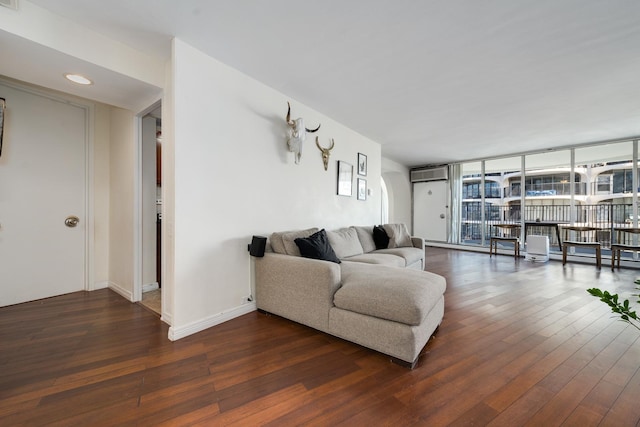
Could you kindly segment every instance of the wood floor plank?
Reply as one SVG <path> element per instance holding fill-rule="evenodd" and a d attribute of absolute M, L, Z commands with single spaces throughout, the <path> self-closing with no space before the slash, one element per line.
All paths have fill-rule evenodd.
<path fill-rule="evenodd" d="M 640 333 L 612 317 L 607 307 L 585 291 L 594 285 L 624 295 L 632 294 L 637 270 L 599 270 L 589 264 L 531 263 L 509 257 L 427 247 L 427 269 L 446 276 L 445 315 L 437 334 L 427 343 L 414 371 L 392 364 L 387 356 L 275 316 L 253 312 L 175 342 L 167 340 L 168 328 L 155 314 L 109 290 L 78 292 L 0 309 L 0 425 L 120 425 L 201 426 L 220 425 L 396 426 L 473 425 L 515 426 L 532 425 L 599 425 L 636 426 L 640 423 Z"/>
<path fill-rule="evenodd" d="M 553 394 L 547 390 L 534 385 L 533 387 L 526 389 L 525 393 L 514 399 L 512 404 L 502 411 L 486 425 L 492 427 L 515 426 L 523 426 L 542 408 L 551 401 Z"/>
<path fill-rule="evenodd" d="M 638 396 L 640 396 L 640 369 L 637 369 L 634 374 L 625 386 L 614 403 L 609 409 L 602 421 L 602 425 L 623 426 L 637 426 L 640 422 L 640 416 L 636 414 L 639 412 L 638 407 Z"/>

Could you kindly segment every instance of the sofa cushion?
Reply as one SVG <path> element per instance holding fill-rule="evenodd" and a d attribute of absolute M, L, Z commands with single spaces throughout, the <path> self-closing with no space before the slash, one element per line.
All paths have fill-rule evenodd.
<path fill-rule="evenodd" d="M 281 254 L 286 254 L 286 252 L 282 239 L 282 233 L 274 232 L 269 237 L 269 243 L 271 248 L 273 252 Z"/>
<path fill-rule="evenodd" d="M 378 225 L 373 227 L 372 233 L 376 249 L 384 249 L 388 247 L 389 243 L 389 237 L 386 231 L 382 225 Z"/>
<path fill-rule="evenodd" d="M 357 263 L 345 262 L 341 265 L 342 287 L 334 294 L 334 305 L 342 309 L 410 325 L 419 325 L 442 296 L 446 288 L 446 282 L 443 277 L 429 272 L 394 268 L 377 265 L 365 265 Z"/>
<path fill-rule="evenodd" d="M 402 224 L 386 224 L 383 226 L 386 232 L 389 237 L 389 241 L 388 248 L 407 247 L 411 247 L 412 243 L 411 238 L 406 227 L 406 225 L 401 223 Z"/>
<path fill-rule="evenodd" d="M 424 259 L 425 254 L 424 250 L 419 249 L 412 246 L 413 247 L 404 247 L 383 249 L 376 251 L 376 253 L 394 255 L 400 257 L 404 259 L 405 263 L 402 267 L 407 266 Z"/>
<path fill-rule="evenodd" d="M 273 233 L 277 234 L 282 242 L 281 248 L 282 252 L 280 252 L 274 248 L 273 249 L 273 242 L 272 244 L 273 251 L 278 253 L 296 256 L 301 256 L 298 246 L 294 243 L 296 238 L 301 238 L 308 237 L 314 233 L 318 232 L 319 228 L 308 228 L 310 229 L 301 230 L 287 231 L 279 233 Z M 272 239 L 274 237 L 272 233 Z M 276 236 L 276 242 L 278 237 Z"/>
<path fill-rule="evenodd" d="M 377 251 L 373 252 L 357 255 L 349 257 L 343 259 L 344 261 L 348 261 L 369 264 L 376 264 L 389 266 L 394 267 L 405 267 L 406 263 L 405 259 L 399 256 L 394 255 L 390 254 L 382 254 Z"/>
<path fill-rule="evenodd" d="M 286 234 L 292 234 L 290 233 L 299 234 L 294 237 L 307 237 L 312 234 L 318 231 L 318 228 L 311 228 L 306 230 L 292 230 L 280 232 L 275 232 L 270 235 L 269 240 L 271 248 L 275 253 L 284 254 L 288 254 L 282 237 Z M 299 252 L 296 246 L 297 255 L 300 256 Z M 295 247 L 293 240 L 291 241 Z"/>
<path fill-rule="evenodd" d="M 355 228 L 361 245 L 364 253 L 372 252 L 372 251 L 376 250 L 376 246 L 375 242 L 373 238 L 373 226 L 357 226 L 353 228 Z"/>
<path fill-rule="evenodd" d="M 364 252 L 359 240 L 356 229 L 352 227 L 329 231 L 327 231 L 327 235 L 330 244 L 338 258 L 342 259 L 348 257 L 361 254 Z"/>
<path fill-rule="evenodd" d="M 323 229 L 305 238 L 296 238 L 294 241 L 298 247 L 302 257 L 328 261 L 337 263 L 341 263 L 340 259 L 337 257 L 328 240 L 325 230 Z"/>

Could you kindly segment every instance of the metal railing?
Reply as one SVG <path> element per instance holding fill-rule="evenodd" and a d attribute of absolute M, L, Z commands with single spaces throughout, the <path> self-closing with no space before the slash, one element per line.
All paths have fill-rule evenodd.
<path fill-rule="evenodd" d="M 541 184 L 527 184 L 525 188 L 525 197 L 539 197 L 565 195 L 567 196 L 571 195 L 571 187 L 573 186 L 575 195 L 587 195 L 587 183 L 543 183 Z M 514 186 L 512 187 L 504 188 L 504 198 L 513 197 L 521 197 L 521 186 Z"/>
<path fill-rule="evenodd" d="M 475 244 L 480 244 L 484 233 L 484 239 L 487 244 L 490 237 L 491 227 L 496 224 L 513 223 L 527 225 L 528 234 L 548 235 L 552 247 L 559 247 L 558 238 L 554 228 L 548 225 L 555 224 L 561 227 L 565 225 L 579 225 L 599 228 L 598 237 L 604 248 L 608 248 L 615 238 L 614 228 L 634 226 L 632 204 L 613 204 L 607 203 L 592 205 L 537 205 L 502 205 L 486 204 L 485 209 L 485 219 L 483 224 L 479 206 L 474 209 L 462 209 L 461 238 L 462 243 Z"/>

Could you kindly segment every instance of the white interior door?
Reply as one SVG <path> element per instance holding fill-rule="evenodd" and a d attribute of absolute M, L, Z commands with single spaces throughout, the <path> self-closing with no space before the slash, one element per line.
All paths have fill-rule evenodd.
<path fill-rule="evenodd" d="M 449 219 L 448 196 L 448 185 L 447 181 L 432 181 L 428 182 L 413 183 L 413 222 L 414 220 L 413 234 L 426 240 L 445 242 L 448 240 L 448 223 Z"/>
<path fill-rule="evenodd" d="M 3 151 L 0 157 L 0 307 L 85 289 L 85 235 L 87 227 L 85 176 L 87 129 L 87 109 L 34 92 L 0 82 L 0 96 L 6 99 Z M 78 217 L 78 223 L 74 228 L 64 224 L 68 217 Z"/>

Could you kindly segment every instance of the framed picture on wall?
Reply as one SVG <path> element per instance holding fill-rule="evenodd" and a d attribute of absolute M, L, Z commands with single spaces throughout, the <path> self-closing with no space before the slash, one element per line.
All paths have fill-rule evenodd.
<path fill-rule="evenodd" d="M 358 153 L 358 175 L 365 176 L 367 175 L 367 158 L 366 154 Z"/>
<path fill-rule="evenodd" d="M 338 195 L 347 196 L 352 196 L 353 169 L 353 165 L 343 161 L 338 161 L 337 193 Z"/>
<path fill-rule="evenodd" d="M 357 180 L 357 199 L 360 200 L 366 200 L 367 196 L 367 182 L 365 179 L 359 178 Z"/>

